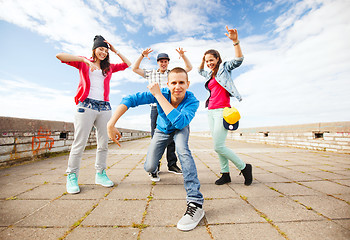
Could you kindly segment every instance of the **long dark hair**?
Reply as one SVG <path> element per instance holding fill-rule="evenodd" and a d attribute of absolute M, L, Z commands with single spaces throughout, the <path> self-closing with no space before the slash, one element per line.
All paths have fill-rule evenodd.
<path fill-rule="evenodd" d="M 219 67 L 222 62 L 221 56 L 220 55 L 218 51 L 213 49 L 209 49 L 211 50 L 208 50 L 204 53 L 204 58 L 205 56 L 205 55 L 210 54 L 214 56 L 216 58 L 218 58 L 218 61 L 215 67 L 212 71 L 212 73 L 211 78 L 215 77 L 218 71 Z"/>
<path fill-rule="evenodd" d="M 105 59 L 101 61 L 100 60 L 100 65 L 102 72 L 103 76 L 106 76 L 108 71 L 109 71 L 110 68 L 109 53 L 108 53 Z M 92 52 L 92 56 L 94 61 L 98 60 L 97 59 L 97 57 L 95 53 L 96 49 L 95 48 Z"/>

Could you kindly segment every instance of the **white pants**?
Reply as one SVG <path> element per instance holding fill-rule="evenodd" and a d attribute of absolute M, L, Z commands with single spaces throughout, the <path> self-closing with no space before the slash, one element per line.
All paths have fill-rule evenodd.
<path fill-rule="evenodd" d="M 79 174 L 80 164 L 82 156 L 84 150 L 88 139 L 93 126 L 95 126 L 97 134 L 97 146 L 95 167 L 96 171 L 101 173 L 106 167 L 107 156 L 108 148 L 108 142 L 107 123 L 111 116 L 111 110 L 105 111 L 100 111 L 85 107 L 77 106 L 77 110 L 75 115 L 74 126 L 74 140 L 71 149 L 68 162 L 68 167 L 66 171 L 68 173 L 74 173 Z"/>

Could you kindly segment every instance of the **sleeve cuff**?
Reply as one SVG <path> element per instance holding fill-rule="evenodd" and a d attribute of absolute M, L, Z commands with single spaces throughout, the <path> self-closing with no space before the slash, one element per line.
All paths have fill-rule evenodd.
<path fill-rule="evenodd" d="M 178 116 L 180 114 L 178 110 L 174 108 L 167 116 L 168 119 L 173 123 Z"/>
<path fill-rule="evenodd" d="M 125 104 L 123 105 L 127 106 L 128 110 L 130 107 L 130 101 L 128 101 L 124 99 L 123 98 L 120 104 Z"/>
<path fill-rule="evenodd" d="M 245 60 L 244 59 L 244 56 L 240 57 L 235 57 L 234 60 L 241 61 Z"/>

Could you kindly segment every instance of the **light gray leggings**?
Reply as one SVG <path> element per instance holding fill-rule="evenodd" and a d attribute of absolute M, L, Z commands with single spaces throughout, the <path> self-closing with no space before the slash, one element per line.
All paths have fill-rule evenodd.
<path fill-rule="evenodd" d="M 71 149 L 68 162 L 68 167 L 66 171 L 68 173 L 74 173 L 79 174 L 80 164 L 82 157 L 83 152 L 85 148 L 88 138 L 93 126 L 95 126 L 97 134 L 97 143 L 96 158 L 95 167 L 96 171 L 101 173 L 106 167 L 107 156 L 108 148 L 108 142 L 107 123 L 111 116 L 111 110 L 104 111 L 100 111 L 80 106 L 77 106 L 77 110 L 75 115 L 74 126 L 74 140 Z"/>

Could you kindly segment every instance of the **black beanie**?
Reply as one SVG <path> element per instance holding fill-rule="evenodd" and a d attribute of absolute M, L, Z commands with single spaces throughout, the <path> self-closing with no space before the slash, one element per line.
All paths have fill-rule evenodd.
<path fill-rule="evenodd" d="M 94 42 L 92 50 L 93 50 L 99 47 L 104 47 L 108 49 L 109 47 L 107 43 L 103 41 L 105 41 L 105 39 L 100 35 L 96 35 L 94 38 Z"/>

